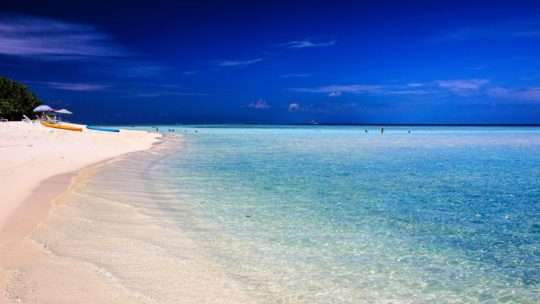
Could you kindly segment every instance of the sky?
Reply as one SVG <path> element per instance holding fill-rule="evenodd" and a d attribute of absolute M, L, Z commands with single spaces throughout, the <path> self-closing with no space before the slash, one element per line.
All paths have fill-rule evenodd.
<path fill-rule="evenodd" d="M 0 75 L 23 82 L 47 104 L 56 108 L 67 108 L 75 113 L 73 121 L 108 124 L 229 123 L 370 123 L 453 123 L 540 124 L 540 1 L 282 1 L 250 2 L 230 1 L 61 1 L 0 0 Z"/>

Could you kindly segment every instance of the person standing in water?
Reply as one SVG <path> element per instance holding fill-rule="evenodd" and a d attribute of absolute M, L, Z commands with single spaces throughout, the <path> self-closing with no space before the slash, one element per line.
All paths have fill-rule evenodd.
<path fill-rule="evenodd" d="M 384 128 L 381 128 L 381 134 L 385 133 L 384 132 Z"/>

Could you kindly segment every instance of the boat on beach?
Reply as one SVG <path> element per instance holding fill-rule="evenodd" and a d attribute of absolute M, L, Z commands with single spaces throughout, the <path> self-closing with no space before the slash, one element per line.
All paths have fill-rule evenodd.
<path fill-rule="evenodd" d="M 109 128 L 104 127 L 100 127 L 89 125 L 87 125 L 86 128 L 92 130 L 100 131 L 111 132 L 119 132 L 119 129 Z"/>
<path fill-rule="evenodd" d="M 73 131 L 82 131 L 82 128 L 58 123 L 53 123 L 44 121 L 40 121 L 41 125 L 52 128 L 68 130 Z"/>

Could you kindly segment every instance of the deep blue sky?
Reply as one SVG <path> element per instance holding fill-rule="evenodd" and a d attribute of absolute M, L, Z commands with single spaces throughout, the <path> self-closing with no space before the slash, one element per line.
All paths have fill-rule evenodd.
<path fill-rule="evenodd" d="M 313 120 L 323 123 L 540 123 L 540 3 L 535 1 L 365 1 L 355 4 L 340 1 L 268 2 L 264 4 L 252 2 L 156 1 L 26 1 L 2 1 L 0 17 L 0 74 L 24 82 L 52 107 L 66 107 L 76 113 L 73 120 L 100 123 L 228 123 L 245 122 L 274 123 L 301 123 Z"/>

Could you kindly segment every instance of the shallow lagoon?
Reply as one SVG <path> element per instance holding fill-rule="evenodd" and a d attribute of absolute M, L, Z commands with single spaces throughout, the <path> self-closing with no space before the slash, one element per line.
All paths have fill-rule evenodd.
<path fill-rule="evenodd" d="M 377 127 L 275 126 L 178 126 L 160 126 L 160 130 L 174 129 L 184 135 L 177 147 L 144 162 L 127 163 L 116 169 L 106 169 L 90 178 L 89 189 L 97 187 L 111 197 L 131 206 L 163 227 L 178 231 L 189 238 L 220 271 L 253 298 L 265 302 L 346 303 L 372 302 L 389 303 L 476 302 L 502 302 L 537 303 L 540 299 L 540 140 L 540 128 L 466 127 L 387 127 L 382 135 Z M 182 255 L 182 248 L 169 233 L 162 235 L 149 232 L 151 244 Z M 121 174 L 125 177 L 121 185 L 98 182 L 99 177 L 112 180 Z M 133 184 L 142 185 L 137 191 L 146 194 L 143 201 L 129 189 Z M 129 169 L 139 172 L 128 176 Z"/>

